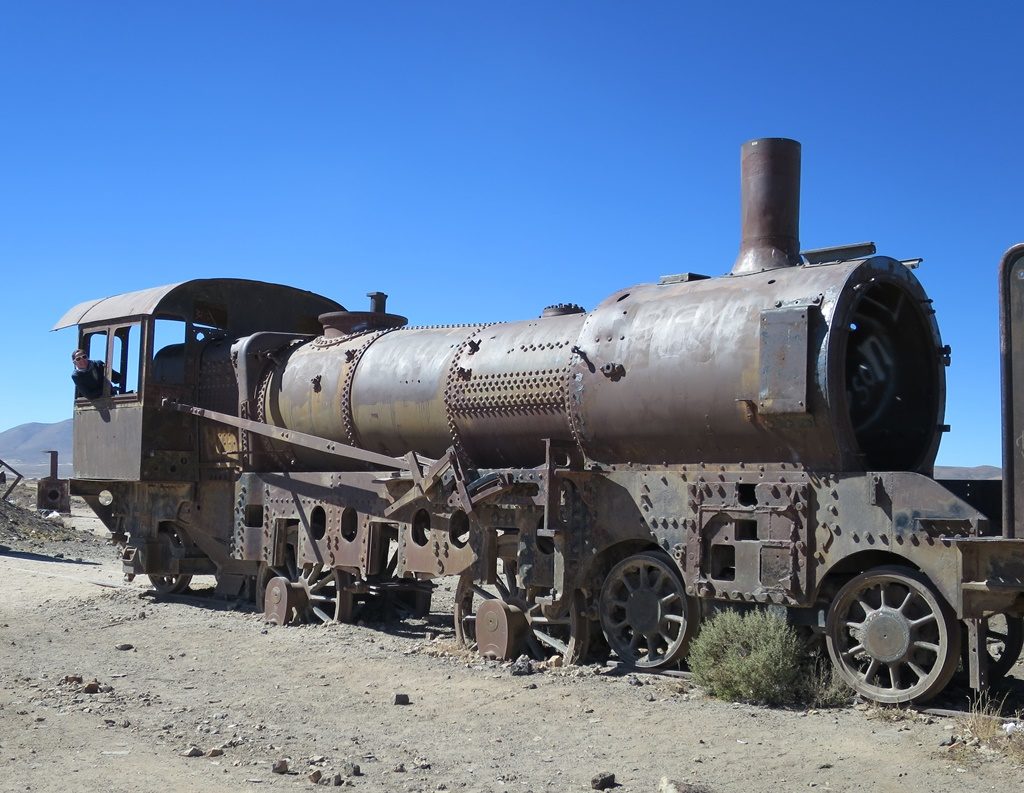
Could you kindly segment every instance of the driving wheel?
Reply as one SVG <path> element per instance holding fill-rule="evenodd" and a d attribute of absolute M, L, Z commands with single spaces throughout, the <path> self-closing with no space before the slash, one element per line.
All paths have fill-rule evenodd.
<path fill-rule="evenodd" d="M 854 577 L 839 590 L 829 609 L 826 630 L 826 641 L 831 660 L 843 679 L 865 698 L 887 704 L 922 702 L 935 696 L 947 685 L 955 671 L 960 657 L 961 632 L 953 611 L 921 573 L 903 567 L 879 567 Z"/>

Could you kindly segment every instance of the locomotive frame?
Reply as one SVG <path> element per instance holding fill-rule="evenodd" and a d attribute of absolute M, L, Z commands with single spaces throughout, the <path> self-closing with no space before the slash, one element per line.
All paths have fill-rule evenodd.
<path fill-rule="evenodd" d="M 944 690 L 963 658 L 971 686 L 981 690 L 1012 667 L 1024 643 L 1024 539 L 1018 528 L 1024 466 L 1014 466 L 1023 418 L 1013 399 L 1024 335 L 1024 245 L 1010 249 L 1002 265 L 1005 473 L 1007 483 L 937 481 L 931 476 L 944 406 L 943 366 L 949 362 L 927 299 L 906 263 L 876 255 L 871 244 L 800 253 L 797 238 L 799 147 L 794 142 L 768 138 L 744 147 L 743 243 L 731 275 L 714 279 L 687 273 L 615 293 L 589 315 L 574 306 L 551 306 L 538 321 L 416 330 L 385 310 L 384 295 L 373 292 L 370 312 L 349 312 L 328 298 L 284 286 L 234 279 L 201 279 L 78 305 L 54 327 L 79 326 L 80 345 L 119 369 L 122 381 L 96 400 L 75 400 L 73 486 L 122 543 L 125 574 L 147 574 L 159 592 L 183 591 L 195 574 L 215 574 L 218 594 L 254 597 L 272 622 L 354 620 L 367 602 L 388 602 L 404 615 L 429 611 L 432 579 L 458 576 L 453 622 L 458 639 L 493 657 L 555 653 L 576 664 L 603 643 L 625 663 L 654 670 L 679 663 L 702 620 L 721 608 L 771 608 L 823 637 L 838 672 L 862 696 L 881 703 L 922 702 Z M 681 381 L 657 368 L 650 353 L 661 329 L 693 331 L 692 321 L 712 330 L 688 335 L 690 369 Z M 894 367 L 910 367 L 898 394 L 865 376 L 863 405 L 853 405 L 865 356 L 892 356 Z M 661 402 L 682 391 L 696 421 L 684 427 L 660 418 Z M 883 328 L 904 346 L 870 347 L 856 326 Z M 713 307 L 729 320 L 682 319 L 693 305 Z M 162 327 L 170 323 L 179 340 L 162 345 Z M 644 421 L 667 438 L 644 438 Z M 424 391 L 431 371 L 438 391 Z M 607 428 L 617 409 L 621 429 Z"/>

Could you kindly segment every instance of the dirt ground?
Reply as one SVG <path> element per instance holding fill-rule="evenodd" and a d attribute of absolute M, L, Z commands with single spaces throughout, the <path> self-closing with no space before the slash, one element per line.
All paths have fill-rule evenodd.
<path fill-rule="evenodd" d="M 658 791 L 664 778 L 705 791 L 754 793 L 820 789 L 838 791 L 1007 791 L 1024 785 L 1024 767 L 983 747 L 941 746 L 963 726 L 956 719 L 856 705 L 845 709 L 810 711 L 761 708 L 714 701 L 682 679 L 618 674 L 601 666 L 543 670 L 526 676 L 458 649 L 452 640 L 450 593 L 438 592 L 430 619 L 378 625 L 269 627 L 249 604 L 212 600 L 212 580 L 196 579 L 193 596 L 157 597 L 142 578 L 125 584 L 114 550 L 80 503 L 72 522 L 81 532 L 8 508 L 0 516 L 0 791 L 222 791 L 315 788 L 309 776 L 362 791 L 585 791 L 597 773 L 614 773 L 618 791 Z M 288 773 L 274 773 L 273 765 L 284 759 Z M 407 694 L 410 704 L 395 704 L 395 694 Z"/>

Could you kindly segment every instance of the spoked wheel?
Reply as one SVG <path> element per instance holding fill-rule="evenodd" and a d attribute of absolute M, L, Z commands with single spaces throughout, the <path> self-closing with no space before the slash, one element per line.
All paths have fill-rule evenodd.
<path fill-rule="evenodd" d="M 345 587 L 344 573 L 318 563 L 305 565 L 299 576 L 299 584 L 305 589 L 307 605 L 303 615 L 308 622 L 324 623 L 351 620 L 353 595 Z"/>
<path fill-rule="evenodd" d="M 1024 647 L 1024 619 L 1005 615 L 996 615 L 988 620 L 987 641 L 987 648 L 989 655 L 989 671 L 990 679 L 995 680 L 1004 678 L 1008 674 L 1019 658 Z"/>
<path fill-rule="evenodd" d="M 475 650 L 484 638 L 481 626 L 481 637 L 477 636 L 477 614 L 483 601 L 496 601 L 503 605 L 499 613 L 491 607 L 485 609 L 489 632 L 485 640 L 492 646 L 495 639 L 492 634 L 498 632 L 497 643 L 505 645 L 511 655 L 516 644 L 523 644 L 535 658 L 541 659 L 553 652 L 561 654 L 565 664 L 578 664 L 586 659 L 590 642 L 590 622 L 583 612 L 583 596 L 576 592 L 565 616 L 554 618 L 543 617 L 537 604 L 531 602 L 526 592 L 520 589 L 514 572 L 506 571 L 495 585 L 482 585 L 474 581 L 473 572 L 467 571 L 460 578 L 455 597 L 454 618 L 456 640 L 465 647 Z M 518 614 L 526 620 L 524 627 Z"/>
<path fill-rule="evenodd" d="M 277 566 L 261 565 L 257 577 L 257 601 L 265 605 L 267 619 L 275 617 L 283 623 L 295 621 L 324 623 L 329 622 L 352 622 L 354 613 L 355 597 L 352 591 L 352 575 L 318 563 L 305 565 L 300 569 L 297 564 L 294 547 L 288 544 L 282 564 Z M 285 583 L 297 592 L 289 596 L 285 594 L 282 588 Z"/>
<path fill-rule="evenodd" d="M 192 575 L 188 574 L 160 575 L 149 574 L 148 577 L 154 589 L 161 594 L 178 594 L 187 590 L 192 579 Z M 169 556 L 179 558 L 184 557 L 184 543 L 179 533 L 174 529 L 161 529 L 158 533 L 159 541 L 167 547 Z"/>
<path fill-rule="evenodd" d="M 845 681 L 865 698 L 887 704 L 922 702 L 935 696 L 949 683 L 960 657 L 961 632 L 952 610 L 922 574 L 903 567 L 879 567 L 853 578 L 839 590 L 829 610 L 826 631 L 827 648 L 833 663 Z"/>
<path fill-rule="evenodd" d="M 1006 677 L 1019 658 L 1024 647 L 1024 618 L 998 614 L 986 619 L 986 647 L 988 655 L 988 680 L 993 683 Z M 967 671 L 969 663 L 966 633 L 966 628 L 962 633 L 962 652 L 961 667 L 956 678 L 961 682 L 967 680 Z"/>
<path fill-rule="evenodd" d="M 600 623 L 609 646 L 624 663 L 641 668 L 663 668 L 676 662 L 685 654 L 696 624 L 696 610 L 693 602 L 687 595 L 680 575 L 670 560 L 658 553 L 644 552 L 629 557 L 619 562 L 609 573 L 602 588 L 600 599 Z"/>

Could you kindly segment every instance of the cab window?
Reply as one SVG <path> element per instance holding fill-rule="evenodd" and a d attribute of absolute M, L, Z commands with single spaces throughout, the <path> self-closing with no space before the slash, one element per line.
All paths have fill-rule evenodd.
<path fill-rule="evenodd" d="M 139 371 L 141 362 L 140 353 L 141 326 L 136 323 L 131 325 L 115 328 L 113 332 L 111 361 L 116 376 L 108 365 L 107 378 L 114 385 L 113 394 L 138 394 Z"/>

